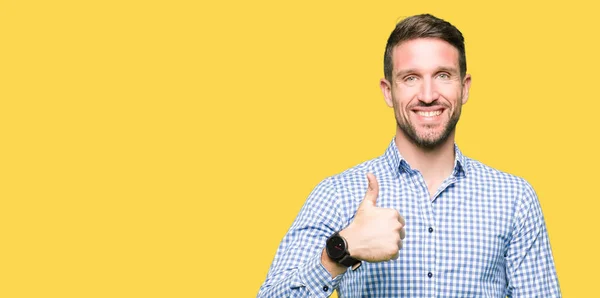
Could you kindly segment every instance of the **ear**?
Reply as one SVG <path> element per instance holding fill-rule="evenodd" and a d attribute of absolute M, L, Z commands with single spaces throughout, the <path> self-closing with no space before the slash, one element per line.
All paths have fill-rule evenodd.
<path fill-rule="evenodd" d="M 462 100 L 462 104 L 465 104 L 467 101 L 468 100 L 471 83 L 471 76 L 470 74 L 466 74 L 464 80 L 463 78 L 462 87 L 462 95 L 463 93 Z"/>
<path fill-rule="evenodd" d="M 391 83 L 384 78 L 383 77 L 380 81 L 380 87 L 384 97 L 386 103 L 389 107 L 393 107 L 393 101 L 392 96 Z"/>

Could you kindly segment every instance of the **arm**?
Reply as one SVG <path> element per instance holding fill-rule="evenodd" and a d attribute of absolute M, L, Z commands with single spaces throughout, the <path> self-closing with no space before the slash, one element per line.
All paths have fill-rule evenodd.
<path fill-rule="evenodd" d="M 321 183 L 312 193 L 280 245 L 266 280 L 259 292 L 259 297 L 288 297 L 292 295 L 304 297 L 328 297 L 337 288 L 342 277 L 347 268 L 341 266 L 329 259 L 324 249 L 327 238 L 337 231 L 348 243 L 348 253 L 356 259 L 372 262 L 381 262 L 397 258 L 405 236 L 404 225 L 404 220 L 395 209 L 375 207 L 379 191 L 379 185 L 374 175 L 369 173 L 367 177 L 368 181 L 368 189 L 356 212 L 353 220 L 348 227 L 340 231 L 345 222 L 336 210 L 339 205 L 338 193 L 328 180 Z"/>
<path fill-rule="evenodd" d="M 342 228 L 343 222 L 336 209 L 337 194 L 334 185 L 328 180 L 324 180 L 312 192 L 289 230 L 283 239 L 278 249 L 266 279 L 259 292 L 257 297 L 329 297 L 337 287 L 346 269 L 342 267 L 342 273 L 333 278 L 326 268 L 337 264 L 322 264 L 322 258 L 328 258 L 323 252 L 327 238 Z"/>
<path fill-rule="evenodd" d="M 526 181 L 522 197 L 516 206 L 513 232 L 506 255 L 506 271 L 508 282 L 508 297 L 561 297 L 561 295 L 548 236 L 542 211 L 536 193 Z"/>

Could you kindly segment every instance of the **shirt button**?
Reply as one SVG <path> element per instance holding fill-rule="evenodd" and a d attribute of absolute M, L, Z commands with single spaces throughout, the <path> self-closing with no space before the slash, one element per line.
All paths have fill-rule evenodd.
<path fill-rule="evenodd" d="M 324 286 L 323 287 L 323 291 L 327 292 L 329 289 L 330 288 L 326 285 Z"/>
<path fill-rule="evenodd" d="M 432 233 L 433 232 L 433 228 L 431 227 L 428 228 L 429 233 Z"/>
<path fill-rule="evenodd" d="M 427 275 L 430 279 L 433 275 L 430 271 Z"/>

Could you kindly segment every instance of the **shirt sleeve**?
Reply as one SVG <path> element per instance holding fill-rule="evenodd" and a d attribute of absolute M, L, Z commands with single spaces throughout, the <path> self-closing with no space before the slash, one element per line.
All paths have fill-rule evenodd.
<path fill-rule="evenodd" d="M 506 271 L 508 282 L 507 297 L 561 297 L 561 294 L 547 231 L 542 211 L 537 195 L 529 183 L 525 182 L 525 188 L 519 201 L 516 205 L 514 226 L 512 235 L 506 255 L 507 264 Z"/>
<path fill-rule="evenodd" d="M 343 274 L 339 275 L 332 279 L 330 274 L 321 263 L 321 255 L 328 237 L 342 228 L 343 222 L 337 210 L 337 193 L 334 185 L 329 178 L 323 181 L 312 191 L 297 217 L 279 245 L 277 252 L 269 270 L 266 280 L 261 287 L 257 297 L 329 297 L 339 285 Z"/>

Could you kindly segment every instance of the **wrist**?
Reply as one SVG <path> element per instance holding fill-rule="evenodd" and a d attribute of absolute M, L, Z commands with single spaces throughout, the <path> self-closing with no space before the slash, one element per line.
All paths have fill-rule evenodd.
<path fill-rule="evenodd" d="M 343 274 L 347 269 L 348 267 L 342 265 L 332 260 L 328 255 L 325 247 L 322 251 L 321 258 L 321 262 L 323 266 L 330 274 L 332 278 L 332 279 L 339 275 Z"/>
<path fill-rule="evenodd" d="M 337 232 L 331 236 L 327 239 L 325 251 L 329 259 L 334 262 L 346 267 L 352 267 L 353 270 L 356 270 L 361 264 L 361 260 L 353 257 L 350 253 L 349 246 L 345 238 Z"/>

